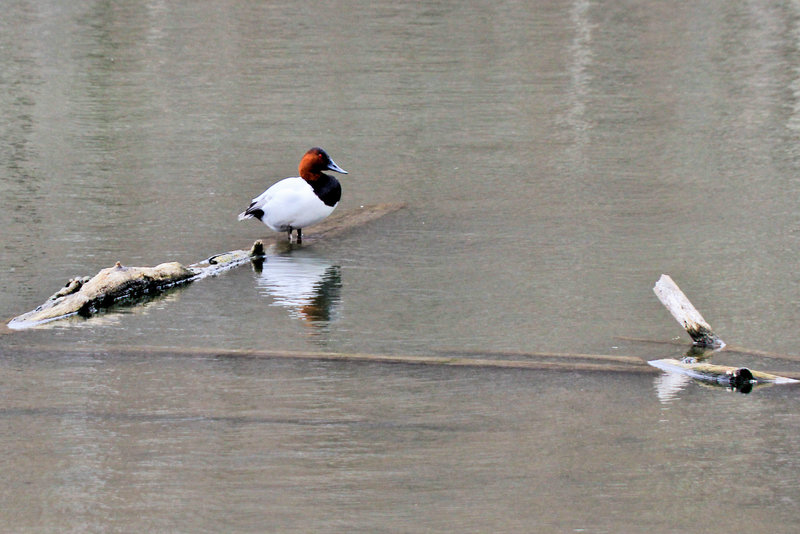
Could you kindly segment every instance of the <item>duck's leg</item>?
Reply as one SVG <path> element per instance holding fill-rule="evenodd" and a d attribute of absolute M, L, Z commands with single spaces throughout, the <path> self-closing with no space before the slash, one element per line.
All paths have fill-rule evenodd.
<path fill-rule="evenodd" d="M 298 228 L 297 231 L 297 236 L 296 243 L 300 244 L 302 241 L 302 232 L 300 228 Z"/>
<path fill-rule="evenodd" d="M 292 241 L 292 229 L 290 228 L 287 233 L 289 243 L 293 242 Z"/>

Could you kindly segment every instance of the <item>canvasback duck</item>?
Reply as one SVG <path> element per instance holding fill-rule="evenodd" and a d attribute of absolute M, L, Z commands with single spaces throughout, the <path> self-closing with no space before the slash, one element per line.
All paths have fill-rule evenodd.
<path fill-rule="evenodd" d="M 261 194 L 253 199 L 248 208 L 238 216 L 239 221 L 255 217 L 271 229 L 278 232 L 287 232 L 290 243 L 293 229 L 297 232 L 297 243 L 302 242 L 302 229 L 322 221 L 332 213 L 341 198 L 341 185 L 335 177 L 323 173 L 324 169 L 346 174 L 348 173 L 337 165 L 322 148 L 314 147 L 306 152 L 299 164 L 299 177 L 291 177 L 278 181 Z"/>

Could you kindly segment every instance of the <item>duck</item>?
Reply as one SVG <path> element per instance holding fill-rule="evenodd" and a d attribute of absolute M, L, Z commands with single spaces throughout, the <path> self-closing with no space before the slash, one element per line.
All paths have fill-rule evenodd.
<path fill-rule="evenodd" d="M 275 232 L 287 232 L 290 244 L 292 240 L 292 232 L 296 230 L 296 243 L 302 243 L 302 229 L 318 223 L 328 217 L 334 210 L 340 201 L 342 191 L 340 182 L 334 177 L 323 172 L 328 170 L 343 174 L 349 174 L 332 160 L 324 149 L 316 146 L 307 151 L 301 159 L 298 168 L 300 176 L 285 178 L 277 182 L 253 199 L 247 209 L 238 215 L 238 221 L 255 218 Z"/>

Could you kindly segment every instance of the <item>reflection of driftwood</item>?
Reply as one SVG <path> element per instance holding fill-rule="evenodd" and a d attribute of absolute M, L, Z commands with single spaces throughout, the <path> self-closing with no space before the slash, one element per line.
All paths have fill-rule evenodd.
<path fill-rule="evenodd" d="M 186 266 L 176 262 L 165 263 L 152 267 L 125 267 L 118 262 L 114 267 L 103 269 L 93 277 L 73 278 L 60 290 L 53 295 L 43 304 L 32 311 L 14 318 L 7 325 L 13 329 L 20 329 L 78 314 L 88 316 L 117 303 L 130 301 L 146 296 L 155 296 L 170 288 L 202 278 L 215 275 L 248 262 L 252 258 L 264 256 L 264 241 L 256 241 L 249 251 L 237 250 L 214 256 L 205 261 Z M 333 236 L 381 217 L 402 208 L 403 204 L 377 204 L 345 212 L 320 223 L 306 239 L 307 244 L 323 236 Z"/>
<path fill-rule="evenodd" d="M 696 345 L 718 348 L 724 347 L 725 343 L 717 336 L 713 332 L 710 326 L 672 279 L 668 275 L 662 274 L 661 278 L 656 283 L 653 290 L 662 303 L 679 323 L 683 326 Z"/>

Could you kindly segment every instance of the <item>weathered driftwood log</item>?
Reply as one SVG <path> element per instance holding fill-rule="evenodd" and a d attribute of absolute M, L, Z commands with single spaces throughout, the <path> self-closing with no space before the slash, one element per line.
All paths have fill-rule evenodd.
<path fill-rule="evenodd" d="M 684 328 L 691 337 L 694 343 L 698 345 L 716 348 L 723 348 L 725 344 L 712 330 L 710 326 L 672 279 L 667 274 L 662 274 L 653 289 L 657 297 L 673 316 Z"/>
<path fill-rule="evenodd" d="M 103 269 L 94 277 L 74 278 L 69 281 L 66 286 L 57 292 L 41 305 L 32 311 L 14 318 L 7 325 L 13 329 L 20 329 L 78 314 L 89 316 L 120 301 L 138 298 L 145 295 L 160 293 L 169 288 L 189 281 L 198 274 L 176 262 L 165 263 L 152 267 L 125 267 L 118 262 L 114 267 Z"/>
<path fill-rule="evenodd" d="M 248 262 L 265 254 L 265 243 L 261 240 L 255 242 L 249 251 L 237 250 L 216 255 L 187 267 L 177 262 L 163 263 L 154 267 L 125 267 L 118 262 L 114 267 L 103 269 L 93 277 L 73 278 L 62 288 L 36 309 L 16 317 L 8 323 L 8 327 L 15 330 L 27 328 L 51 321 L 79 314 L 89 316 L 120 302 L 127 302 L 144 297 L 156 296 L 171 288 L 203 278 L 216 275 Z M 306 245 L 322 236 L 333 236 L 401 209 L 404 204 L 377 204 L 345 212 L 320 223 L 306 239 Z"/>

